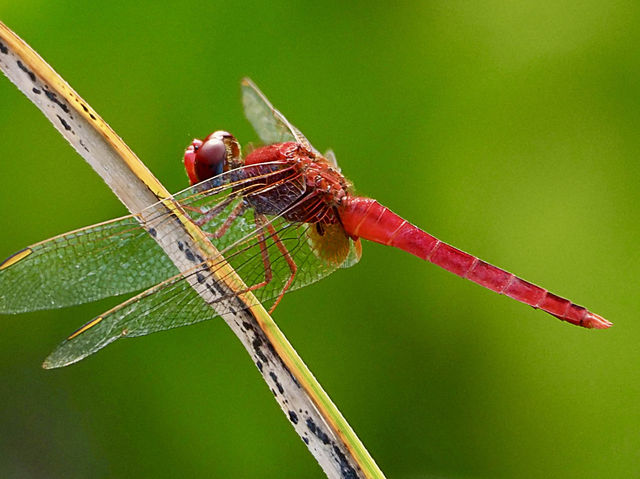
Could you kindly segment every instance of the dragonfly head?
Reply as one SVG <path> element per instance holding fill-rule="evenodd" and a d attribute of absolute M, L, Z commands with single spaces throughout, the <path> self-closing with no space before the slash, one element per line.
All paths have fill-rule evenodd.
<path fill-rule="evenodd" d="M 199 139 L 194 139 L 187 148 L 184 155 L 184 163 L 191 185 L 207 180 L 232 169 L 242 166 L 240 147 L 236 139 L 229 133 L 225 131 L 216 131 L 207 136 L 204 141 Z"/>

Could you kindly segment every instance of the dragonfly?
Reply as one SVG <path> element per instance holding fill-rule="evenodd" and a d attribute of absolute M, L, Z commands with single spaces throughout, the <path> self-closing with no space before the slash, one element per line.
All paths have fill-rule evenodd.
<path fill-rule="evenodd" d="M 242 96 L 245 113 L 264 146 L 251 148 L 244 156 L 237 138 L 225 131 L 215 131 L 202 140 L 194 139 L 184 152 L 184 164 L 191 186 L 172 196 L 190 218 L 206 234 L 261 304 L 273 311 L 286 293 L 308 285 L 339 269 L 351 266 L 360 261 L 363 239 L 398 248 L 500 294 L 546 312 L 566 322 L 586 328 L 607 329 L 612 323 L 587 309 L 437 239 L 370 198 L 355 195 L 353 186 L 343 175 L 332 150 L 322 154 L 270 102 L 250 79 L 242 80 Z M 212 288 L 202 277 L 207 267 L 217 268 L 213 258 L 202 258 L 181 243 L 177 245 L 194 266 L 182 274 L 158 245 L 157 230 L 150 224 L 175 219 L 158 213 L 129 215 L 62 234 L 22 249 L 0 264 L 0 313 L 15 313 L 71 306 L 126 293 L 141 292 L 95 318 L 68 336 L 46 359 L 43 367 L 52 368 L 73 364 L 122 337 L 136 337 L 213 318 L 225 312 L 218 307 L 216 312 L 198 295 L 197 286 Z M 231 294 L 218 291 L 221 303 Z"/>

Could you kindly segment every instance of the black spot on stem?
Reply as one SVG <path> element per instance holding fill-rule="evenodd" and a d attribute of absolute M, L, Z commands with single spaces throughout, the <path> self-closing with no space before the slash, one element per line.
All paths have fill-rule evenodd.
<path fill-rule="evenodd" d="M 17 66 L 24 72 L 28 75 L 32 82 L 36 82 L 36 78 L 35 74 L 31 71 L 19 60 L 17 62 Z"/>
<path fill-rule="evenodd" d="M 65 129 L 65 130 L 69 131 L 71 130 L 71 126 L 64 120 L 66 119 L 64 119 L 58 115 L 56 115 L 59 120 Z"/>
<path fill-rule="evenodd" d="M 294 411 L 290 410 L 289 409 L 288 414 L 290 419 L 293 424 L 297 424 L 298 422 L 298 417 L 296 413 Z"/>
<path fill-rule="evenodd" d="M 65 113 L 69 113 L 69 109 L 67 105 L 62 101 L 58 99 L 56 94 L 48 90 L 45 90 L 45 94 L 49 100 L 58 105 Z"/>

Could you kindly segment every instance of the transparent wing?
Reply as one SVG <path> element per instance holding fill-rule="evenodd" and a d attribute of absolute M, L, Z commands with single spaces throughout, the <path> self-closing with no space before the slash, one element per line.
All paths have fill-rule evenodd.
<path fill-rule="evenodd" d="M 284 205 L 281 213 L 266 219 L 252 209 L 245 209 L 233 219 L 233 234 L 225 234 L 221 238 L 224 247 L 221 251 L 226 259 L 254 293 L 256 300 L 268 307 L 286 291 L 290 291 L 305 286 L 326 276 L 337 268 L 353 264 L 360 256 L 359 244 L 349 239 L 340 225 L 323 225 L 290 222 L 285 219 L 286 213 L 304 200 L 304 190 Z M 191 324 L 216 317 L 218 313 L 211 306 L 224 314 L 227 297 L 219 296 L 216 305 L 207 304 L 195 290 L 216 287 L 207 276 L 209 267 L 216 271 L 217 266 L 203 263 L 195 267 L 191 274 L 175 276 L 127 301 L 89 322 L 61 344 L 45 361 L 45 368 L 61 367 L 78 361 L 120 338 L 139 336 L 162 330 Z M 224 206 L 227 219 L 243 202 L 251 200 L 251 193 L 237 199 Z"/>
<path fill-rule="evenodd" d="M 244 78 L 242 81 L 242 95 L 245 114 L 263 143 L 268 144 L 295 141 L 302 144 L 308 149 L 321 157 L 321 155 L 300 131 L 294 126 L 277 110 L 273 106 L 266 97 L 250 79 Z"/>
<path fill-rule="evenodd" d="M 213 316 L 214 312 L 200 297 L 188 282 L 182 280 L 182 276 L 178 275 L 134 297 L 93 320 L 68 338 L 52 353 L 45 360 L 43 366 L 47 368 L 62 367 L 76 362 L 106 346 L 120 337 L 144 335 L 159 330 L 197 322 Z M 185 321 L 188 317 L 189 323 Z"/>
<path fill-rule="evenodd" d="M 0 266 L 0 313 L 13 313 L 70 306 L 141 289 L 177 273 L 177 269 L 153 239 L 132 215 L 70 232 L 33 245 L 13 255 Z"/>
<path fill-rule="evenodd" d="M 338 164 L 336 156 L 333 150 L 331 149 L 330 149 L 325 152 L 324 156 L 335 169 L 339 172 L 341 172 L 341 169 Z"/>
<path fill-rule="evenodd" d="M 62 307 L 89 302 L 106 297 L 145 289 L 176 274 L 178 270 L 146 230 L 140 220 L 144 215 L 131 215 L 73 231 L 33 245 L 13 255 L 0 264 L 0 313 L 13 313 Z M 227 173 L 174 195 L 195 221 L 207 231 L 213 232 L 219 229 L 228 215 L 228 205 L 241 196 L 249 186 L 257 194 L 260 190 L 260 174 L 248 179 L 242 176 L 242 168 Z M 246 234 L 246 229 L 240 221 L 227 237 L 214 239 L 219 248 L 228 244 L 239 235 Z M 156 221 L 162 218 L 146 218 Z"/>

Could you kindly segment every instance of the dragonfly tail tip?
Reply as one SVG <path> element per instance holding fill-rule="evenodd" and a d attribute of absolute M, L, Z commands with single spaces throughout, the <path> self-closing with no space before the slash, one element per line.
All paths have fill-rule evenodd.
<path fill-rule="evenodd" d="M 583 321 L 583 325 L 588 328 L 599 329 L 606 329 L 612 326 L 613 323 L 598 315 L 593 313 L 589 312 L 586 317 Z"/>

